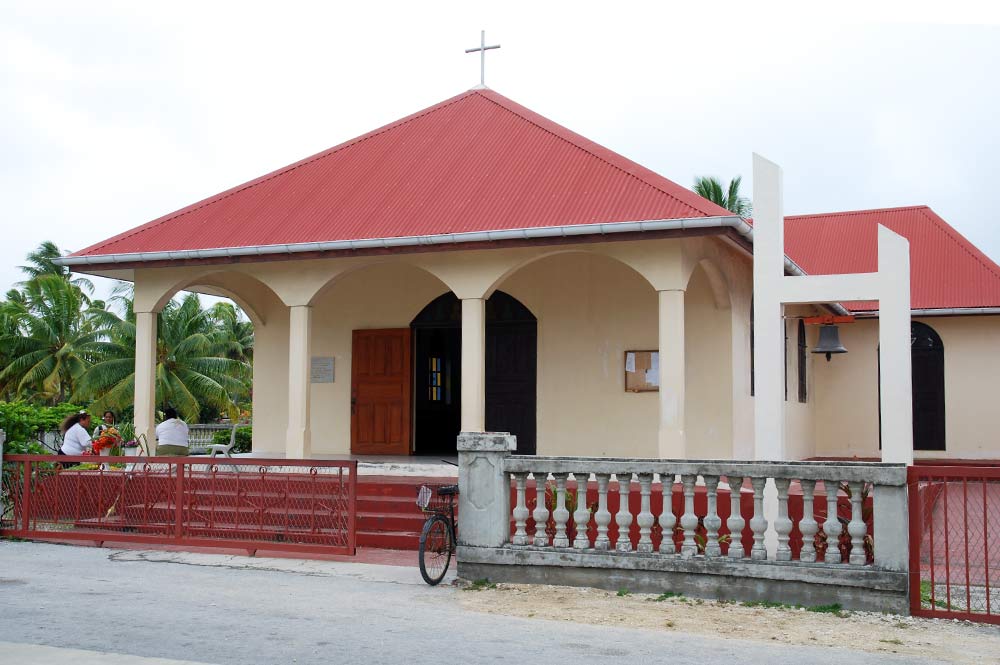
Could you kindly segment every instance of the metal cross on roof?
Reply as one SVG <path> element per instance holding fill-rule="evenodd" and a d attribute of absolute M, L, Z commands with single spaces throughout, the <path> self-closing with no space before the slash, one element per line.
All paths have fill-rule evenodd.
<path fill-rule="evenodd" d="M 485 76 L 485 54 L 487 50 L 496 49 L 500 48 L 500 44 L 487 46 L 485 42 L 485 29 L 481 33 L 481 43 L 480 47 L 468 49 L 465 50 L 465 53 L 481 52 L 481 78 L 480 85 L 485 86 L 484 78 Z"/>

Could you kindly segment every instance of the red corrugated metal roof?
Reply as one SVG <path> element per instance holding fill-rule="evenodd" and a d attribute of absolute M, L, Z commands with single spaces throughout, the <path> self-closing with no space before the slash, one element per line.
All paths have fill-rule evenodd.
<path fill-rule="evenodd" d="M 785 217 L 785 251 L 805 272 L 812 274 L 838 274 L 876 271 L 877 267 L 877 226 L 882 225 L 909 239 L 911 258 L 911 300 L 913 309 L 1000 307 L 1000 268 L 927 206 L 907 207 Z M 875 302 L 842 303 L 853 311 L 878 310 Z"/>
<path fill-rule="evenodd" d="M 731 215 L 728 211 L 637 164 L 590 141 L 488 89 L 474 89 L 326 151 L 192 205 L 87 248 L 74 255 L 94 255 L 368 239 L 609 222 L 671 219 Z"/>

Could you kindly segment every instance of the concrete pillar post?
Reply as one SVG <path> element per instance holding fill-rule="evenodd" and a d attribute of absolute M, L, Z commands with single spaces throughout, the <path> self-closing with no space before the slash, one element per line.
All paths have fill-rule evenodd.
<path fill-rule="evenodd" d="M 909 521 L 906 517 L 909 513 L 907 485 L 893 486 L 875 483 L 873 490 L 873 522 L 879 526 L 874 542 L 874 564 L 876 568 L 895 571 L 909 572 Z"/>
<path fill-rule="evenodd" d="M 912 465 L 913 460 L 911 347 L 907 342 L 911 339 L 910 267 L 909 244 L 907 240 L 879 225 L 878 232 L 878 254 L 881 297 L 879 305 L 880 379 L 880 410 L 882 422 L 882 461 Z"/>
<path fill-rule="evenodd" d="M 150 455 L 155 454 L 156 441 L 155 434 L 155 416 L 156 394 L 155 378 L 156 372 L 157 312 L 136 312 L 134 400 L 134 432 L 138 441 L 144 438 Z"/>
<path fill-rule="evenodd" d="M 461 432 L 485 432 L 485 417 L 485 299 L 480 298 L 462 299 L 461 370 Z"/>
<path fill-rule="evenodd" d="M 658 292 L 659 316 L 658 348 L 659 366 L 659 407 L 658 452 L 661 459 L 681 459 L 686 457 L 685 422 L 685 327 L 684 290 L 663 290 Z"/>
<path fill-rule="evenodd" d="M 754 363 L 755 385 L 754 410 L 754 460 L 780 461 L 785 459 L 784 424 L 784 327 L 781 289 L 784 276 L 783 186 L 781 170 L 777 165 L 754 154 L 753 172 L 754 178 L 754 256 L 753 267 L 754 289 Z"/>
<path fill-rule="evenodd" d="M 289 311 L 289 362 L 288 385 L 288 421 L 286 435 L 285 456 L 289 459 L 302 459 L 309 458 L 311 454 L 310 405 L 311 320 L 312 307 L 308 306 L 290 306 Z"/>
<path fill-rule="evenodd" d="M 459 462 L 459 514 L 461 518 L 461 527 L 458 534 L 460 545 L 476 547 L 500 547 L 510 540 L 510 483 L 509 474 L 503 471 L 503 459 L 516 449 L 516 436 L 505 433 L 463 432 L 458 437 L 457 446 Z"/>

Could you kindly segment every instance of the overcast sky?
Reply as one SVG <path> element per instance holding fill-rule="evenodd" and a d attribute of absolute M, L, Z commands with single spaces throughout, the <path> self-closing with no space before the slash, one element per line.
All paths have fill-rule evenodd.
<path fill-rule="evenodd" d="M 1000 259 L 997 177 L 1000 172 L 1000 10 L 977 8 L 983 2 L 842 2 L 836 15 L 789 4 L 783 7 L 762 3 L 496 2 L 316 3 L 264 3 L 0 2 L 0 188 L 3 240 L 0 244 L 0 290 L 17 281 L 25 254 L 48 238 L 67 251 L 83 247 L 462 92 L 479 83 L 479 56 L 463 54 L 486 28 L 488 43 L 503 46 L 487 54 L 487 86 L 689 188 L 695 175 L 744 176 L 744 192 L 751 191 L 751 153 L 755 150 L 784 167 L 787 214 L 928 204 L 996 261 Z"/>

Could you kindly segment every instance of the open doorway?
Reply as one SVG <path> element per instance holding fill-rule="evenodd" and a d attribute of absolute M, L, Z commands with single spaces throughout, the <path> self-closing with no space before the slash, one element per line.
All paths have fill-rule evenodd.
<path fill-rule="evenodd" d="M 456 440 L 461 424 L 461 301 L 450 291 L 430 303 L 412 320 L 414 371 L 414 453 L 418 455 L 453 455 L 456 451 Z M 486 302 L 486 428 L 491 431 L 507 431 L 517 436 L 518 454 L 534 454 L 536 449 L 537 321 L 529 310 L 515 298 L 498 290 Z"/>

